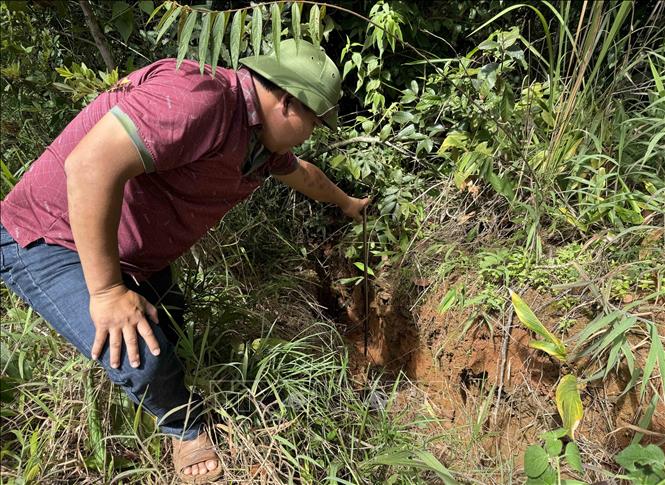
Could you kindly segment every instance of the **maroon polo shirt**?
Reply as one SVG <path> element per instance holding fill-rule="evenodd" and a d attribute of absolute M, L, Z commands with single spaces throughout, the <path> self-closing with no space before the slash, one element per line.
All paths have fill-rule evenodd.
<path fill-rule="evenodd" d="M 197 63 L 185 60 L 177 71 L 174 59 L 164 59 L 130 74 L 109 91 L 101 94 L 77 115 L 31 167 L 0 205 L 0 221 L 22 247 L 38 239 L 76 250 L 69 222 L 64 162 L 71 151 L 100 118 L 110 110 L 121 122 L 134 142 L 147 171 L 126 183 L 118 234 L 121 269 L 141 280 L 166 266 L 193 245 L 234 206 L 247 197 L 271 174 L 284 175 L 296 170 L 298 161 L 293 154 L 256 156 L 257 153 L 266 153 L 257 141 L 256 130 L 260 127 L 257 96 L 250 72 L 244 69 L 237 71 L 219 68 L 214 79 L 210 74 L 210 66 L 202 76 Z M 107 162 L 101 157 L 97 163 Z"/>

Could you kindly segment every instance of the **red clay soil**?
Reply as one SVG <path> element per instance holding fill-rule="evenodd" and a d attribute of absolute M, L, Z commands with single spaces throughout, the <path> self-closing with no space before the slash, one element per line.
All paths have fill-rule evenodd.
<path fill-rule="evenodd" d="M 442 315 L 437 310 L 437 306 L 454 280 L 432 292 L 413 314 L 396 302 L 389 282 L 379 279 L 370 293 L 368 356 L 364 356 L 363 317 L 365 313 L 362 284 L 351 290 L 336 286 L 335 292 L 345 311 L 346 335 L 352 350 L 352 369 L 360 376 L 372 364 L 394 373 L 402 370 L 416 386 L 416 395 L 412 387 L 398 396 L 397 403 L 405 409 L 416 409 L 414 398 L 431 409 L 439 419 L 438 426 L 476 433 L 482 431 L 480 459 L 494 462 L 512 459 L 520 466 L 523 452 L 529 444 L 535 443 L 542 432 L 560 427 L 560 423 L 554 399 L 555 388 L 560 376 L 568 371 L 542 352 L 527 346 L 532 336 L 514 320 L 511 331 L 505 361 L 500 357 L 504 336 L 501 330 L 490 333 L 489 328 L 502 328 L 494 322 L 494 326 L 479 320 L 472 323 L 466 332 L 462 332 L 472 310 L 451 310 Z M 606 379 L 596 381 L 582 391 L 585 415 L 575 435 L 583 450 L 599 458 L 597 465 L 613 466 L 611 456 L 629 444 L 649 401 L 645 398 L 640 400 L 637 388 L 622 394 L 628 380 L 627 369 L 621 369 Z M 530 289 L 522 297 L 537 313 L 544 324 L 550 328 L 556 328 L 557 315 L 551 297 L 545 297 Z M 661 399 L 648 429 L 655 434 L 646 436 L 642 443 L 662 443 L 665 432 L 665 408 Z M 481 407 L 494 385 L 494 394 L 486 418 L 474 429 Z M 495 410 L 496 395 L 502 369 L 504 378 L 499 408 Z M 587 323 L 588 319 L 580 317 L 568 335 L 573 335 Z M 658 322 L 665 322 L 665 311 L 656 317 Z M 637 351 L 637 361 L 644 360 L 644 354 Z"/>

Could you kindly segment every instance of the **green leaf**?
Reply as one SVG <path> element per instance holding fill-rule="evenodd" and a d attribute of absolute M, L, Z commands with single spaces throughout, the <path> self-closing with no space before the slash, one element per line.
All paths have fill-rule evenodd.
<path fill-rule="evenodd" d="M 320 23 L 320 10 L 318 4 L 314 4 L 310 9 L 309 24 L 309 33 L 313 44 L 317 47 L 319 47 L 321 38 Z"/>
<path fill-rule="evenodd" d="M 559 383 L 556 390 L 555 397 L 557 408 L 562 420 L 563 425 L 571 439 L 575 440 L 574 433 L 580 422 L 583 416 L 583 408 L 577 384 L 577 379 L 574 375 L 568 374 L 563 377 Z"/>
<path fill-rule="evenodd" d="M 272 34 L 273 34 L 273 44 L 275 55 L 279 62 L 280 56 L 281 32 L 282 29 L 281 24 L 281 12 L 280 7 L 278 3 L 273 3 L 271 6 Z"/>
<path fill-rule="evenodd" d="M 544 448 L 549 456 L 553 458 L 558 457 L 561 452 L 563 448 L 563 443 L 560 439 L 552 437 L 545 438 L 545 444 Z"/>
<path fill-rule="evenodd" d="M 245 10 L 240 10 L 235 13 L 232 21 L 230 37 L 230 44 L 232 65 L 234 69 L 237 69 L 240 52 L 240 42 L 244 26 L 245 14 Z"/>
<path fill-rule="evenodd" d="M 154 4 L 152 0 L 139 0 L 138 4 L 140 9 L 145 13 L 149 15 L 153 13 L 155 9 Z"/>
<path fill-rule="evenodd" d="M 187 16 L 182 30 L 178 41 L 179 43 L 177 56 L 176 69 L 179 68 L 186 55 L 189 46 L 189 42 L 195 25 L 198 12 L 192 9 Z"/>
<path fill-rule="evenodd" d="M 659 395 L 655 393 L 643 416 L 639 421 L 638 426 L 643 429 L 648 429 L 651 423 L 652 418 L 659 400 Z M 636 433 L 631 441 L 631 444 L 639 444 L 644 435 L 642 432 Z"/>
<path fill-rule="evenodd" d="M 355 262 L 354 265 L 359 269 L 364 272 L 365 271 L 365 267 L 363 263 L 361 262 Z M 371 276 L 374 276 L 374 273 L 372 269 L 368 266 L 367 269 L 367 274 Z"/>
<path fill-rule="evenodd" d="M 643 467 L 649 466 L 652 467 L 661 467 L 665 466 L 665 453 L 660 448 L 653 444 L 651 444 L 645 447 L 638 444 L 631 444 L 615 456 L 615 460 L 619 465 L 629 471 L 636 471 L 639 464 Z"/>
<path fill-rule="evenodd" d="M 549 348 L 556 348 L 556 352 L 549 354 L 557 357 L 560 361 L 565 361 L 566 357 L 566 351 L 562 342 L 555 336 L 542 324 L 524 301 L 514 292 L 510 290 L 511 299 L 516 313 L 521 323 L 526 327 L 539 335 L 549 343 L 553 344 L 555 347 L 547 346 Z"/>
<path fill-rule="evenodd" d="M 212 28 L 213 38 L 213 49 L 211 63 L 213 76 L 215 75 L 220 52 L 223 42 L 228 16 L 228 12 L 219 12 L 216 17 Z"/>
<path fill-rule="evenodd" d="M 575 346 L 575 349 L 585 344 L 591 336 L 610 324 L 622 314 L 617 310 L 606 315 L 602 315 L 591 322 L 575 337 L 577 342 Z"/>
<path fill-rule="evenodd" d="M 457 292 L 456 288 L 451 288 L 444 296 L 441 301 L 437 307 L 437 312 L 442 314 L 448 310 L 456 303 L 457 297 Z"/>
<path fill-rule="evenodd" d="M 414 116 L 412 113 L 403 111 L 396 111 L 391 114 L 393 121 L 394 121 L 400 124 L 403 124 L 412 122 L 414 118 Z"/>
<path fill-rule="evenodd" d="M 112 16 L 116 30 L 119 32 L 125 43 L 126 43 L 134 29 L 134 20 L 133 11 L 130 5 L 123 1 L 114 1 L 112 8 Z"/>
<path fill-rule="evenodd" d="M 442 143 L 437 153 L 439 155 L 443 155 L 447 151 L 452 148 L 466 149 L 467 147 L 468 133 L 461 131 L 453 131 L 448 133 L 448 134 Z"/>
<path fill-rule="evenodd" d="M 159 32 L 156 39 L 157 44 L 162 37 L 171 26 L 173 23 L 179 16 L 182 11 L 182 6 L 178 6 L 174 3 L 172 8 L 169 11 L 160 21 L 156 28 Z"/>
<path fill-rule="evenodd" d="M 199 39 L 199 48 L 198 53 L 199 61 L 200 73 L 203 74 L 208 53 L 208 48 L 209 40 L 211 32 L 211 26 L 214 19 L 213 17 L 216 13 L 206 12 L 202 14 L 203 19 L 202 22 L 201 33 Z"/>
<path fill-rule="evenodd" d="M 524 457 L 524 468 L 526 475 L 530 478 L 537 478 L 541 476 L 549 466 L 549 459 L 545 450 L 541 447 L 537 445 L 532 445 L 527 448 Z"/>
<path fill-rule="evenodd" d="M 299 47 L 299 42 L 301 38 L 301 9 L 302 3 L 294 2 L 291 8 L 291 14 L 292 22 L 291 24 L 292 28 L 292 32 L 296 47 L 297 52 Z"/>
<path fill-rule="evenodd" d="M 560 361 L 564 362 L 566 359 L 566 354 L 561 352 L 561 347 L 551 342 L 542 341 L 538 340 L 533 340 L 529 342 L 529 346 L 534 349 L 541 350 Z"/>
<path fill-rule="evenodd" d="M 88 371 L 84 383 L 84 397 L 87 413 L 87 420 L 89 436 L 89 445 L 92 452 L 91 459 L 97 469 L 103 468 L 106 461 L 106 451 L 100 413 L 98 407 L 97 397 L 94 391 L 93 379 L 90 371 Z"/>
<path fill-rule="evenodd" d="M 251 29 L 251 42 L 255 57 L 259 56 L 261 51 L 262 29 L 263 20 L 261 7 L 257 6 L 252 10 Z"/>
<path fill-rule="evenodd" d="M 435 473 L 439 479 L 443 481 L 444 485 L 458 485 L 458 483 L 448 469 L 440 463 L 436 457 L 427 451 L 417 450 L 390 449 L 383 452 L 379 455 L 360 463 L 360 467 L 365 468 L 372 468 L 381 465 L 385 465 L 393 467 L 408 467 L 431 471 Z"/>
<path fill-rule="evenodd" d="M 575 442 L 570 442 L 566 445 L 565 454 L 565 458 L 569 466 L 574 470 L 580 473 L 584 472 L 582 465 L 580 452 L 578 447 Z"/>
<path fill-rule="evenodd" d="M 662 385 L 665 390 L 665 353 L 655 323 L 651 322 L 649 325 L 650 329 L 651 344 L 647 359 L 644 367 L 644 371 L 642 379 L 642 383 L 640 389 L 640 398 L 643 398 L 645 394 L 648 382 L 655 367 L 657 362 L 659 363 Z"/>

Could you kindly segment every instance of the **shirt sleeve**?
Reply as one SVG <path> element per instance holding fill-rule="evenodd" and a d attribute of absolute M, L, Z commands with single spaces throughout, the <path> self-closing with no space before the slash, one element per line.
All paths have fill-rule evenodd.
<path fill-rule="evenodd" d="M 298 166 L 298 158 L 290 151 L 282 155 L 273 155 L 268 162 L 268 170 L 271 175 L 287 175 L 295 171 Z"/>
<path fill-rule="evenodd" d="M 197 67 L 185 63 L 176 71 L 174 62 L 168 64 L 137 86 L 131 86 L 127 93 L 111 110 L 130 136 L 140 155 L 147 173 L 164 171 L 179 167 L 202 158 L 216 149 L 233 113 L 232 92 L 221 76 L 212 77 L 207 73 L 201 75 Z"/>

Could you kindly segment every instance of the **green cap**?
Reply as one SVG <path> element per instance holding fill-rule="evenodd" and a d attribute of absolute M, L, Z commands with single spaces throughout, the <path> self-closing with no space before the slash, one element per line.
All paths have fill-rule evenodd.
<path fill-rule="evenodd" d="M 329 127 L 333 129 L 337 128 L 338 101 L 341 94 L 341 77 L 335 64 L 326 54 L 324 50 L 304 40 L 299 40 L 298 46 L 293 38 L 281 42 L 279 60 L 274 53 L 267 55 L 245 57 L 239 60 L 240 63 L 259 74 L 296 98 L 310 109 Z"/>

